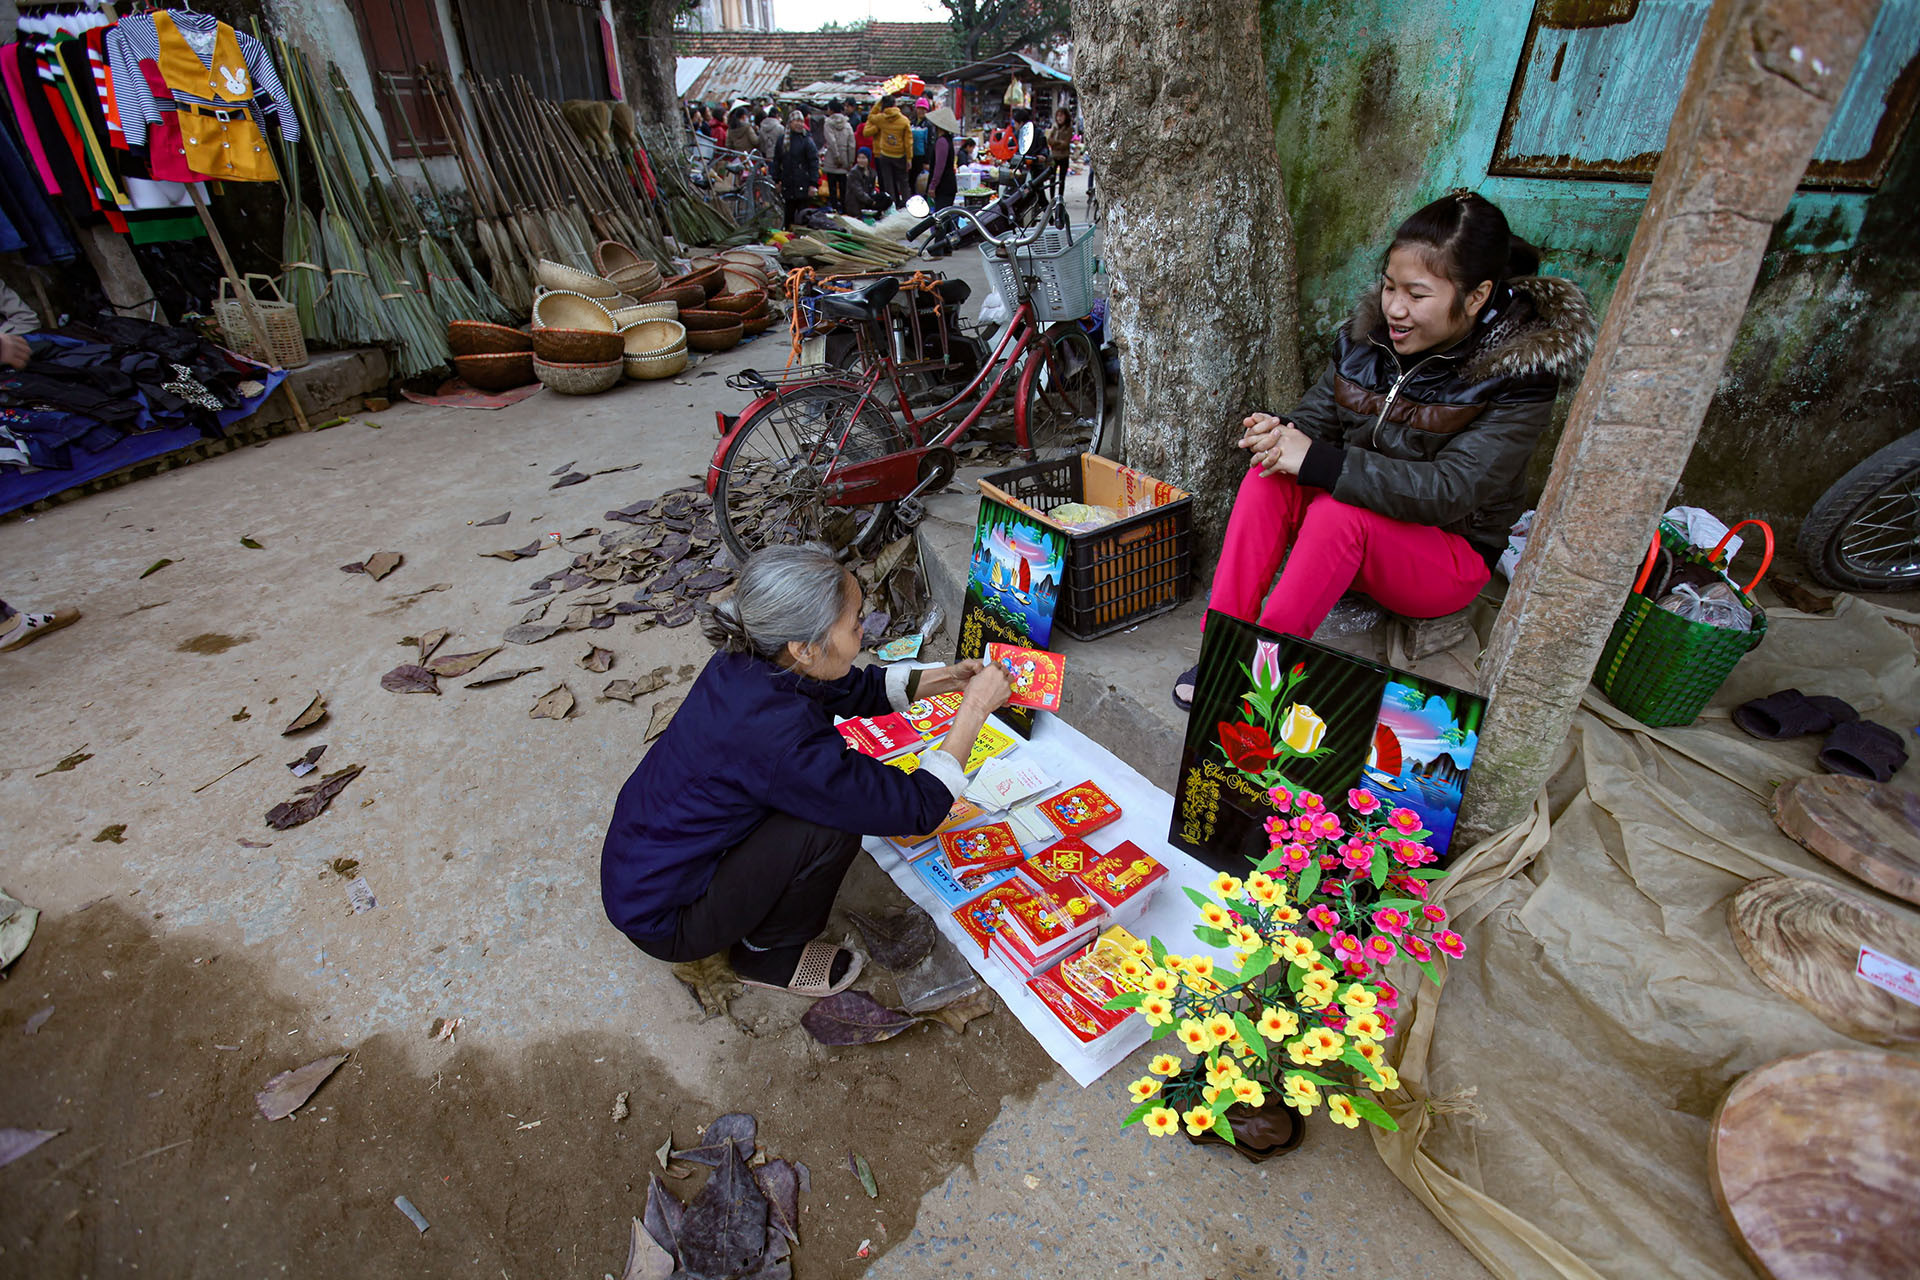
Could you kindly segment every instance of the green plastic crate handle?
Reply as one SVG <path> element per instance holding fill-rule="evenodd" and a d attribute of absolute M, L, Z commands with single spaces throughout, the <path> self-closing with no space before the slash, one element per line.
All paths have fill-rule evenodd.
<path fill-rule="evenodd" d="M 1710 561 L 1718 562 L 1727 544 L 1739 530 L 1750 525 L 1759 527 L 1764 539 L 1764 550 L 1761 565 L 1750 582 L 1743 590 L 1749 597 L 1769 568 L 1775 552 L 1775 540 L 1773 531 L 1767 522 L 1757 519 L 1745 519 L 1733 526 L 1707 556 Z M 1647 556 L 1632 588 L 1633 595 L 1643 591 L 1658 557 L 1660 541 L 1656 530 Z"/>

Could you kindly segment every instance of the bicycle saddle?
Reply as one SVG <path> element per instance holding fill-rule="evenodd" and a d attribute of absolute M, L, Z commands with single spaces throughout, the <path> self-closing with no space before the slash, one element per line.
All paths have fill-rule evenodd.
<path fill-rule="evenodd" d="M 850 291 L 823 296 L 816 306 L 820 315 L 836 319 L 859 322 L 874 321 L 898 292 L 899 282 L 895 277 L 887 276 L 876 279 Z"/>
<path fill-rule="evenodd" d="M 949 305 L 957 305 L 965 302 L 971 296 L 971 288 L 967 281 L 958 279 L 950 279 L 938 283 L 936 289 L 942 301 Z"/>

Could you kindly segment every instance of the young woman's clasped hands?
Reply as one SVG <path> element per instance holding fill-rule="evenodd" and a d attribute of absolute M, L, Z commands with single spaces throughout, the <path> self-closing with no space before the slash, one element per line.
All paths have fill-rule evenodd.
<path fill-rule="evenodd" d="M 1263 412 L 1256 412 L 1243 420 L 1243 433 L 1237 446 L 1250 451 L 1253 463 L 1264 477 L 1279 473 L 1297 476 L 1312 440 L 1292 423 Z"/>

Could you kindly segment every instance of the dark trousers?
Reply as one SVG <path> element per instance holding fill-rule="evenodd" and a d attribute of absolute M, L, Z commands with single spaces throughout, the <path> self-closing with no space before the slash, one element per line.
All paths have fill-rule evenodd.
<path fill-rule="evenodd" d="M 810 206 L 811 196 L 803 195 L 798 197 L 789 196 L 785 202 L 785 225 L 789 227 L 795 225 L 800 212 Z"/>
<path fill-rule="evenodd" d="M 1069 166 L 1069 160 L 1062 158 L 1055 158 L 1047 179 L 1049 200 L 1064 204 Z"/>
<path fill-rule="evenodd" d="M 682 909 L 670 944 L 636 944 L 653 957 L 673 964 L 694 960 L 718 953 L 743 940 L 765 950 L 801 945 L 817 937 L 825 927 L 837 892 L 860 847 L 860 836 L 775 812 L 723 857 L 705 894 Z"/>
<path fill-rule="evenodd" d="M 845 210 L 846 174 L 829 172 L 825 175 L 828 186 L 828 197 L 831 204 L 835 209 Z"/>
<path fill-rule="evenodd" d="M 896 206 L 903 206 L 911 193 L 908 186 L 908 170 L 909 162 L 907 158 L 877 157 L 880 186 Z"/>

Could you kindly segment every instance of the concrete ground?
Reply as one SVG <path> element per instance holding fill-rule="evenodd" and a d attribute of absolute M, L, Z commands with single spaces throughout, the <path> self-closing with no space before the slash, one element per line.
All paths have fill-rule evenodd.
<path fill-rule="evenodd" d="M 449 627 L 446 653 L 491 646 L 524 609 L 508 604 L 553 567 L 479 554 L 608 523 L 603 513 L 700 476 L 714 442 L 713 412 L 742 404 L 719 374 L 784 361 L 777 332 L 667 381 L 576 400 L 545 392 L 502 412 L 398 406 L 327 431 L 273 440 L 0 526 L 0 595 L 23 606 L 78 605 L 81 624 L 1 660 L 0 809 L 9 816 L 0 887 L 43 911 L 37 937 L 0 987 L 0 1125 L 63 1131 L 0 1173 L 0 1274 L 619 1275 L 657 1149 L 731 1109 L 757 1112 L 766 1149 L 811 1165 L 795 1268 L 799 1276 L 1079 1276 L 1129 1271 L 1197 1277 L 1476 1276 L 1481 1269 L 1388 1173 L 1365 1136 L 1315 1121 L 1301 1150 L 1267 1166 L 1116 1127 L 1137 1062 L 1083 1091 L 1057 1071 L 1002 1009 L 956 1033 L 931 1023 L 878 1046 L 827 1051 L 797 1026 L 802 1002 L 758 990 L 734 997 L 731 1015 L 707 1020 L 686 989 L 608 926 L 598 901 L 598 848 L 614 794 L 639 757 L 653 705 L 684 693 L 684 679 L 633 706 L 597 697 L 608 679 L 704 661 L 697 628 L 572 632 L 496 655 L 485 668 L 544 667 L 509 684 L 408 696 L 381 689 L 380 674 L 411 657 L 403 638 Z M 1073 660 L 1143 706 L 1165 702 L 1165 680 L 1192 659 L 1190 615 L 1074 649 Z M 262 818 L 300 786 L 285 763 L 324 742 L 324 767 L 367 766 L 319 819 L 284 832 Z M 294 1119 L 268 1124 L 250 1096 L 273 1074 L 337 1051 L 350 1059 Z M 897 902 L 893 887 L 863 860 L 842 903 Z M 564 682 L 581 706 L 567 721 L 530 719 L 535 697 Z M 380 582 L 338 568 L 382 549 L 404 553 L 404 565 Z M 331 718 L 303 737 L 279 732 L 319 691 Z M 1116 712 L 1097 733 L 1131 759 L 1142 754 Z M 604 677 L 575 665 L 589 639 L 618 656 Z M 642 465 L 554 491 L 552 476 L 566 463 L 583 472 Z M 870 1160 L 880 1195 L 869 1200 L 847 1166 L 850 1150 Z M 364 875 L 379 906 L 355 915 L 346 888 Z M 420 1235 L 390 1202 L 401 1194 L 433 1224 Z M 450 1043 L 429 1034 L 448 1018 L 464 1020 Z"/>

